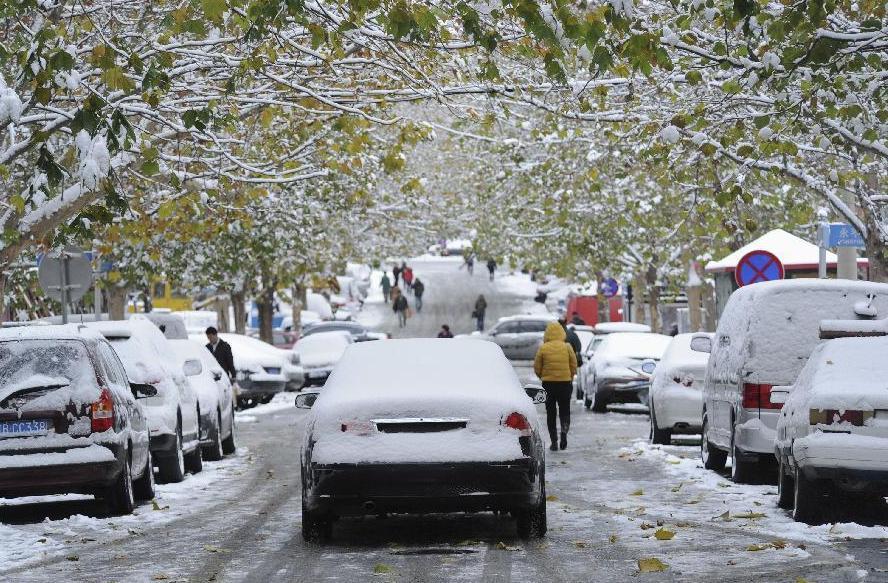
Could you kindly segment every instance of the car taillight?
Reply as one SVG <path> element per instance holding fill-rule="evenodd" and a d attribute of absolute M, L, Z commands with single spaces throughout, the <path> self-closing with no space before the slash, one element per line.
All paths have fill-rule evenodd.
<path fill-rule="evenodd" d="M 842 411 L 830 409 L 811 409 L 809 418 L 811 426 L 821 424 L 828 425 L 844 423 L 848 423 L 854 426 L 863 426 L 867 420 L 873 417 L 873 411 L 849 410 Z"/>
<path fill-rule="evenodd" d="M 522 414 L 517 412 L 513 412 L 502 419 L 502 425 L 511 429 L 521 432 L 521 435 L 528 436 L 531 434 L 531 426 L 527 418 Z"/>
<path fill-rule="evenodd" d="M 91 431 L 95 433 L 107 431 L 113 427 L 114 423 L 114 405 L 112 395 L 108 388 L 104 387 L 101 390 L 100 398 L 91 405 Z"/>
<path fill-rule="evenodd" d="M 771 403 L 770 398 L 773 385 L 767 384 L 744 383 L 743 388 L 743 395 L 742 404 L 743 408 L 752 409 L 758 408 L 761 409 L 782 409 L 782 404 L 776 403 Z"/>

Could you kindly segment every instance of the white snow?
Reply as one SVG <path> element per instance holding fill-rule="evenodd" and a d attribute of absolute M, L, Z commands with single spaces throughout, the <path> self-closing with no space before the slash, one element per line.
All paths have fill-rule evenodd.
<path fill-rule="evenodd" d="M 819 250 L 818 246 L 793 235 L 781 229 L 775 229 L 739 249 L 720 260 L 709 262 L 705 268 L 706 272 L 726 271 L 734 270 L 741 259 L 750 252 L 756 250 L 768 251 L 776 255 L 785 267 L 805 268 L 803 267 L 816 268 L 819 261 Z M 827 265 L 835 266 L 837 258 L 833 252 L 827 252 Z"/>
<path fill-rule="evenodd" d="M 64 452 L 42 453 L 11 455 L 0 456 L 0 469 L 23 468 L 58 465 L 115 462 L 115 457 L 109 448 L 93 444 L 85 447 L 71 448 Z"/>
<path fill-rule="evenodd" d="M 334 365 L 341 359 L 343 354 L 351 343 L 350 334 L 346 331 L 332 331 L 313 334 L 301 338 L 293 347 L 293 351 L 300 356 L 300 363 L 305 367 L 321 367 Z"/>

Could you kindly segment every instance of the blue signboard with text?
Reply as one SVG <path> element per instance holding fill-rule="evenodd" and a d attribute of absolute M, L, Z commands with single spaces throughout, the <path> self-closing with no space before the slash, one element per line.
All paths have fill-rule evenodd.
<path fill-rule="evenodd" d="M 828 245 L 826 246 L 830 248 L 839 247 L 849 247 L 862 248 L 866 246 L 863 238 L 859 232 L 851 225 L 842 223 L 830 223 L 829 228 Z"/>

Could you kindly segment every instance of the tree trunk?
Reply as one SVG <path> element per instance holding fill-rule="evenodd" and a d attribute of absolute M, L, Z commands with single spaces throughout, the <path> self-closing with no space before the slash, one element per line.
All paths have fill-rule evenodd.
<path fill-rule="evenodd" d="M 110 282 L 108 289 L 108 311 L 110 320 L 120 321 L 125 319 L 127 294 L 127 288 Z"/>
<path fill-rule="evenodd" d="M 862 219 L 867 229 L 867 236 L 865 242 L 866 256 L 869 261 L 869 280 L 876 282 L 888 282 L 888 248 L 885 241 L 881 240 L 878 234 L 879 230 L 876 224 L 879 218 L 872 203 L 864 200 L 859 206 L 861 210 Z M 865 187 L 868 194 L 876 194 L 878 190 L 878 178 L 872 172 L 865 176 Z"/>
<path fill-rule="evenodd" d="M 217 331 L 226 333 L 230 331 L 231 327 L 229 310 L 231 303 L 230 299 L 226 296 L 219 295 L 215 300 L 214 305 L 217 316 Z"/>
<path fill-rule="evenodd" d="M 655 267 L 651 266 L 647 269 L 646 276 L 646 282 L 648 289 L 648 301 L 650 313 L 650 325 L 652 332 L 657 333 L 661 332 L 660 328 L 661 326 L 659 311 L 659 290 L 657 286 L 657 272 Z"/>
<path fill-rule="evenodd" d="M 703 318 L 701 302 L 702 294 L 702 290 L 701 286 L 689 286 L 687 289 L 687 294 L 689 314 L 689 324 L 691 332 L 695 332 L 702 331 L 702 326 Z"/>
<path fill-rule="evenodd" d="M 8 277 L 7 273 L 0 269 L 0 323 L 4 322 L 10 319 L 8 313 L 5 296 L 7 283 L 8 283 Z"/>
<path fill-rule="evenodd" d="M 717 325 L 717 308 L 716 304 L 714 286 L 707 282 L 703 286 L 702 291 L 704 310 L 704 330 L 708 332 L 715 332 Z"/>
<path fill-rule="evenodd" d="M 301 329 L 301 313 L 307 303 L 307 288 L 301 280 L 293 284 L 292 293 L 292 327 L 291 331 L 298 333 Z"/>
<path fill-rule="evenodd" d="M 246 326 L 246 315 L 245 292 L 241 291 L 237 291 L 230 294 L 233 307 L 234 323 L 234 327 L 235 333 L 241 334 L 245 334 Z"/>
<path fill-rule="evenodd" d="M 643 324 L 647 322 L 645 311 L 645 294 L 646 287 L 644 279 L 641 275 L 635 277 L 633 297 L 634 302 L 633 311 L 634 309 L 633 322 Z"/>
<path fill-rule="evenodd" d="M 609 307 L 608 298 L 603 294 L 603 289 L 605 278 L 599 274 L 597 284 L 597 293 L 596 297 L 597 303 L 597 314 L 599 323 L 609 322 Z"/>
<path fill-rule="evenodd" d="M 268 286 L 263 289 L 257 298 L 256 302 L 258 311 L 259 327 L 259 331 L 260 339 L 270 344 L 273 343 L 273 327 L 274 305 L 274 300 L 275 286 Z"/>

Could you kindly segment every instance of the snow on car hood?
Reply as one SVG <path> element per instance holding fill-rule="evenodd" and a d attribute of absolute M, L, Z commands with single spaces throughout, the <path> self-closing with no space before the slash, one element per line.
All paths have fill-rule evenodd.
<path fill-rule="evenodd" d="M 815 409 L 863 410 L 888 409 L 888 362 L 884 359 L 888 351 L 888 337 L 871 338 L 846 338 L 827 341 L 812 354 L 812 360 L 800 375 L 798 384 L 809 383 L 810 389 L 806 396 L 810 399 L 808 406 Z"/>

